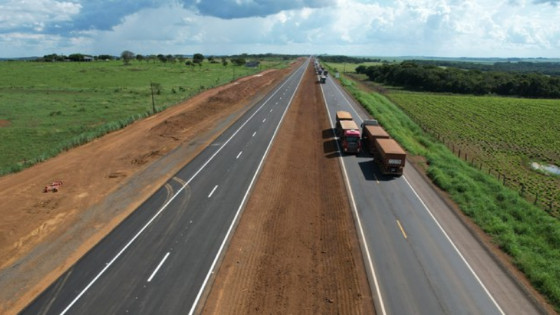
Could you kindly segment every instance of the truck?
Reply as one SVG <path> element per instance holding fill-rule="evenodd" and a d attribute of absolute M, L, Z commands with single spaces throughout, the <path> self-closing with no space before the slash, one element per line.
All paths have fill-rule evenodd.
<path fill-rule="evenodd" d="M 382 174 L 387 175 L 392 175 L 401 176 L 405 165 L 406 157 L 406 153 L 394 139 L 390 138 L 376 138 L 374 142 L 375 143 L 374 158 L 374 162 L 377 163 Z"/>
<path fill-rule="evenodd" d="M 390 138 L 389 134 L 378 124 L 376 120 L 366 120 L 361 124 L 362 130 L 362 137 L 363 147 L 368 149 L 366 150 L 371 154 L 373 154 L 375 150 L 375 139 L 382 138 L 386 139 Z"/>
<path fill-rule="evenodd" d="M 353 120 L 353 118 L 349 112 L 345 111 L 337 111 L 336 114 L 336 121 L 338 126 L 339 121 L 344 120 Z"/>
<path fill-rule="evenodd" d="M 352 120 L 341 120 L 337 122 L 337 135 L 338 135 L 342 150 L 345 153 L 351 153 L 358 154 L 361 150 L 361 137 L 359 128 L 357 124 Z"/>

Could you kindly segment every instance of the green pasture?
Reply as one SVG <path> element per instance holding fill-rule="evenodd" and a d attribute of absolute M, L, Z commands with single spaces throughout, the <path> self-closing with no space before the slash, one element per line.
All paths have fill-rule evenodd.
<path fill-rule="evenodd" d="M 82 144 L 108 132 L 121 128 L 138 119 L 144 118 L 153 113 L 152 94 L 152 83 L 154 83 L 154 100 L 156 111 L 160 111 L 205 90 L 269 68 L 278 68 L 286 66 L 289 61 L 261 61 L 259 68 L 251 68 L 229 64 L 225 67 L 220 63 L 213 64 L 205 61 L 201 66 L 187 66 L 181 63 L 172 63 L 133 61 L 126 66 L 120 61 L 68 62 L 39 62 L 9 61 L 0 62 L 0 162 L 0 175 L 16 171 L 53 156 L 64 150 Z"/>
<path fill-rule="evenodd" d="M 560 311 L 560 250 L 560 221 L 521 196 L 518 191 L 510 189 L 494 176 L 459 158 L 435 136 L 427 132 L 406 113 L 385 96 L 358 88 L 354 81 L 342 78 L 343 85 L 385 128 L 398 141 L 403 145 L 411 155 L 425 156 L 427 172 L 434 183 L 449 193 L 451 197 L 468 216 L 490 236 L 495 244 L 512 257 L 514 263 L 528 278 L 536 289 L 542 293 L 556 309 Z M 449 96 L 438 101 L 444 106 L 443 99 L 447 101 L 454 119 L 458 119 L 451 129 L 458 133 L 457 138 L 470 137 L 477 138 L 470 133 L 484 133 L 484 131 L 472 131 L 478 127 L 470 126 L 473 122 L 489 118 L 474 118 L 460 111 L 460 107 L 455 105 L 454 98 Z M 503 128 L 511 128 L 513 133 L 518 132 L 516 124 L 521 124 L 532 132 L 524 133 L 523 127 L 520 132 L 530 139 L 536 138 L 536 127 L 526 127 L 530 121 L 524 122 L 522 116 L 504 125 L 497 121 L 491 121 L 492 125 L 501 124 Z M 553 128 L 545 132 L 554 133 L 555 127 L 547 124 L 555 117 L 559 117 L 554 108 L 548 113 L 536 114 L 537 110 L 526 108 L 540 119 L 538 125 L 545 128 Z M 490 136 L 484 136 L 489 146 L 495 147 L 498 153 L 502 145 L 502 141 Z M 500 120 L 507 110 L 495 110 L 480 115 Z M 451 123 L 446 115 L 434 120 L 433 125 L 440 124 L 444 126 Z M 540 148 L 558 149 L 544 139 L 538 141 Z M 525 103 L 521 102 L 516 106 L 520 109 L 536 103 Z M 403 94 L 402 98 L 413 98 L 414 94 Z M 541 105 L 544 110 L 552 105 L 545 102 Z M 517 151 L 506 146 L 501 150 Z M 549 136 L 549 141 L 559 141 Z M 554 117 L 545 117 L 555 113 Z M 462 143 L 469 143 L 467 138 Z M 509 120 L 514 117 L 508 114 Z M 533 143 L 529 140 L 522 143 Z M 489 125 L 486 130 L 493 129 Z M 423 107 L 429 106 L 425 102 Z M 502 105 L 508 107 L 514 105 Z"/>

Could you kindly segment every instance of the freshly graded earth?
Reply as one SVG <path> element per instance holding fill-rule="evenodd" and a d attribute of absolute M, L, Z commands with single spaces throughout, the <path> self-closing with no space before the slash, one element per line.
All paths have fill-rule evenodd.
<path fill-rule="evenodd" d="M 336 147 L 320 89 L 313 71 L 310 66 L 306 72 L 301 85 L 288 111 L 236 230 L 203 310 L 203 314 L 374 314 L 373 302 L 368 284 L 351 212 L 336 152 Z"/>
<path fill-rule="evenodd" d="M 225 129 L 288 74 L 290 69 L 269 71 L 205 92 L 165 111 L 18 173 L 0 177 L 0 314 L 15 314 L 24 307 L 135 209 Z M 313 75 L 308 68 L 305 79 L 281 129 L 226 255 L 205 307 L 206 313 L 285 314 L 291 313 L 346 314 L 373 313 L 372 301 L 340 172 L 325 110 Z M 43 186 L 60 179 L 63 184 L 57 193 L 43 193 Z"/>

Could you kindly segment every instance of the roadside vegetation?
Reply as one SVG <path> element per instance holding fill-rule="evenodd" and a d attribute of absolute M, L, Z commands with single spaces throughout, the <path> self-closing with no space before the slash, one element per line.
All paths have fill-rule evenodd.
<path fill-rule="evenodd" d="M 346 89 L 360 102 L 411 155 L 425 157 L 424 166 L 428 175 L 436 185 L 446 191 L 462 210 L 466 214 L 492 238 L 493 242 L 512 258 L 513 263 L 525 274 L 536 289 L 543 294 L 556 309 L 560 311 L 560 267 L 557 263 L 560 259 L 560 221 L 522 196 L 518 190 L 513 190 L 503 185 L 503 180 L 474 164 L 469 158 L 467 162 L 440 140 L 437 135 L 445 135 L 446 140 L 476 146 L 470 142 L 477 141 L 492 149 L 487 158 L 497 158 L 496 163 L 487 165 L 512 164 L 506 157 L 531 152 L 538 152 L 544 148 L 549 148 L 533 158 L 548 162 L 547 152 L 558 152 L 558 139 L 552 139 L 558 132 L 555 126 L 546 127 L 549 122 L 553 123 L 558 114 L 558 105 L 552 101 L 543 102 L 540 108 L 533 108 L 530 100 L 478 97 L 482 99 L 444 95 L 390 91 L 389 96 L 395 99 L 395 103 L 382 94 L 361 89 L 355 82 L 343 76 L 341 80 Z M 540 139 L 537 129 L 550 133 L 549 138 Z M 525 111 L 534 116 L 516 112 L 506 114 L 509 108 L 515 108 L 519 111 Z M 429 125 L 432 133 L 426 132 L 416 121 Z M 552 111 L 542 117 L 537 112 L 546 108 Z M 515 169 L 515 165 L 503 165 L 501 171 Z M 330 70 L 341 69 L 341 64 L 330 64 Z M 477 118 L 476 111 L 473 107 L 480 107 L 482 117 Z M 477 131 L 476 123 L 487 125 Z M 506 108 L 492 110 L 492 104 Z M 492 132 L 496 126 L 498 134 L 486 134 Z M 508 146 L 507 141 L 511 141 L 512 147 Z M 525 134 L 523 127 L 529 128 Z M 509 136 L 500 139 L 504 134 Z M 434 105 L 434 113 L 430 113 Z M 480 149 L 477 153 L 485 152 Z"/>
<path fill-rule="evenodd" d="M 124 51 L 120 60 L 107 56 L 85 60 L 82 54 L 67 56 L 49 55 L 38 61 L 0 61 L 0 72 L 4 74 L 0 79 L 0 155 L 0 175 L 18 171 L 54 156 L 63 151 L 90 141 L 109 132 L 122 128 L 133 122 L 194 96 L 204 90 L 230 82 L 237 78 L 249 75 L 271 68 L 283 68 L 296 57 L 266 56 L 250 56 L 246 55 L 219 58 L 205 57 L 199 54 L 192 56 L 200 58 L 179 58 L 175 56 L 143 57 Z M 259 60 L 250 67 L 245 65 L 253 60 Z"/>

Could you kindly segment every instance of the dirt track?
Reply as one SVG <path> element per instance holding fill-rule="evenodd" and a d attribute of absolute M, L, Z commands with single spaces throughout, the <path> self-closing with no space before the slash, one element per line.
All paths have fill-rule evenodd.
<path fill-rule="evenodd" d="M 374 314 L 373 304 L 339 165 L 335 155 L 336 149 L 320 90 L 311 66 L 307 71 L 268 156 L 263 169 L 231 242 L 204 309 L 204 314 Z"/>

